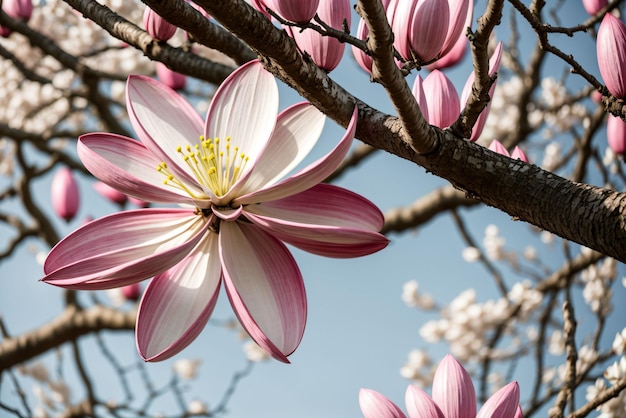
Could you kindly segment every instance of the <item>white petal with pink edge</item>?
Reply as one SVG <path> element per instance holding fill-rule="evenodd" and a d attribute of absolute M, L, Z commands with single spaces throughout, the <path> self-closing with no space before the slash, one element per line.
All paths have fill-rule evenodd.
<path fill-rule="evenodd" d="M 237 198 L 232 202 L 235 204 L 243 204 L 256 203 L 280 199 L 290 196 L 308 189 L 324 180 L 327 177 L 339 166 L 349 151 L 351 144 L 355 134 L 358 117 L 358 108 L 355 108 L 346 132 L 338 145 L 325 156 L 319 159 L 296 173 L 290 177 L 276 184 Z"/>
<path fill-rule="evenodd" d="M 47 275 L 41 280 L 58 286 L 79 289 L 90 289 L 94 290 L 118 287 L 137 282 L 165 271 L 184 258 L 206 232 L 206 223 L 202 216 L 195 215 L 193 210 L 183 209 L 141 209 L 113 214 L 93 221 L 76 230 L 58 243 L 50 252 L 44 264 L 44 271 Z"/>
<path fill-rule="evenodd" d="M 263 228 L 283 241 L 309 252 L 329 257 L 344 258 L 367 255 L 380 250 L 388 245 L 388 239 L 377 232 L 383 225 L 383 216 L 376 206 L 361 196 L 336 186 L 325 184 L 320 184 L 306 191 L 281 200 L 246 206 L 243 213 L 247 219 Z"/>
<path fill-rule="evenodd" d="M 246 194 L 274 184 L 293 169 L 306 157 L 317 142 L 321 134 L 326 118 L 321 112 L 307 102 L 303 102 L 290 107 L 279 114 L 274 132 L 267 146 L 254 167 L 252 174 L 244 184 L 240 194 Z"/>
<path fill-rule="evenodd" d="M 140 142 L 123 136 L 105 133 L 93 133 L 80 136 L 77 147 L 79 157 L 87 169 L 96 177 L 110 186 L 128 195 L 150 202 L 159 202 L 192 203 L 190 196 L 185 191 L 163 184 L 166 176 L 156 169 L 163 160 L 156 156 Z M 185 185 L 196 194 L 200 194 L 201 190 L 196 187 L 196 183 L 190 183 Z"/>
<path fill-rule="evenodd" d="M 222 222 L 220 226 L 220 257 L 222 261 L 224 282 L 230 302 L 242 325 L 257 344 L 278 360 L 288 362 L 287 356 L 295 350 L 301 341 L 306 323 L 307 307 L 305 290 L 301 274 L 295 261 L 284 244 L 253 225 L 234 222 Z"/>
<path fill-rule="evenodd" d="M 126 96 L 129 118 L 135 131 L 143 143 L 156 155 L 162 156 L 170 169 L 179 176 L 186 177 L 189 182 L 193 181 L 193 174 L 176 152 L 178 145 L 183 148 L 197 144 L 203 132 L 203 120 L 189 103 L 172 89 L 151 78 L 138 75 L 132 75 L 128 77 Z"/>
<path fill-rule="evenodd" d="M 278 113 L 279 96 L 278 87 L 273 75 L 266 71 L 260 63 L 256 60 L 245 64 L 232 73 L 217 90 L 209 108 L 204 133 L 207 139 L 219 138 L 221 142 L 231 137 L 231 148 L 238 147 L 240 153 L 244 153 L 250 158 L 242 175 L 250 171 L 272 135 Z"/>
<path fill-rule="evenodd" d="M 138 350 L 142 358 L 147 361 L 161 361 L 173 356 L 191 343 L 203 329 L 213 311 L 218 297 L 221 274 L 221 265 L 219 257 L 217 234 L 207 233 L 186 258 L 170 269 L 154 278 L 147 288 L 140 305 L 137 319 L 136 340 Z"/>

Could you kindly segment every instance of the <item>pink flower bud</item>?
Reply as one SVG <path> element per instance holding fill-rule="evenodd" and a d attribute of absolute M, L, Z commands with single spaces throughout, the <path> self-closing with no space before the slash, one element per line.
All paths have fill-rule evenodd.
<path fill-rule="evenodd" d="M 408 32 L 409 38 L 409 44 L 413 53 L 423 62 L 428 62 L 438 57 L 446 40 L 450 18 L 450 11 L 448 1 L 436 0 L 418 0 L 413 12 Z"/>
<path fill-rule="evenodd" d="M 491 104 L 490 100 L 479 116 L 472 130 L 470 138 L 473 142 L 477 140 L 482 132 L 488 116 Z M 499 71 L 502 48 L 502 43 L 499 42 L 489 62 L 489 75 L 492 76 Z M 472 71 L 465 85 L 461 95 L 461 103 L 466 104 L 472 92 L 472 88 L 475 78 L 474 72 Z M 489 90 L 489 96 L 492 97 L 495 91 L 496 83 L 494 81 Z"/>
<path fill-rule="evenodd" d="M 358 48 L 353 45 L 352 50 L 354 57 L 357 63 L 362 69 L 368 73 L 371 73 L 372 69 L 373 61 L 372 57 L 367 54 L 359 48 Z M 361 18 L 358 25 L 357 30 L 356 36 L 358 39 L 365 40 L 367 39 L 369 32 L 368 28 L 363 19 Z"/>
<path fill-rule="evenodd" d="M 462 37 L 466 39 L 465 32 L 467 27 L 471 27 L 473 14 L 473 1 L 465 0 L 448 0 L 450 12 L 448 28 L 445 41 L 441 51 L 441 55 L 444 56 L 453 49 L 457 42 Z"/>
<path fill-rule="evenodd" d="M 602 101 L 602 95 L 598 90 L 594 90 L 591 94 L 591 98 L 595 103 L 600 104 Z"/>
<path fill-rule="evenodd" d="M 338 66 L 341 60 L 345 48 L 345 44 L 332 37 L 324 36 L 315 31 L 310 29 L 301 30 L 288 28 L 288 31 L 294 39 L 301 50 L 307 52 L 315 63 L 321 68 L 329 72 Z M 321 20 L 330 26 L 341 31 L 345 19 L 349 28 L 351 20 L 350 0 L 320 0 L 317 13 Z"/>
<path fill-rule="evenodd" d="M 488 149 L 496 153 L 509 157 L 509 154 L 506 148 L 499 141 L 494 139 L 489 146 Z"/>
<path fill-rule="evenodd" d="M 160 62 L 156 62 L 156 74 L 159 80 L 164 84 L 172 89 L 177 90 L 183 89 L 186 84 L 186 76 L 177 72 L 171 70 L 164 64 Z"/>
<path fill-rule="evenodd" d="M 426 98 L 428 111 L 428 122 L 432 125 L 436 126 L 442 129 L 449 127 L 458 117 L 460 113 L 460 102 L 458 94 L 453 84 L 444 73 L 438 70 L 434 70 L 424 79 L 423 86 L 424 94 Z"/>
<path fill-rule="evenodd" d="M 426 98 L 423 86 L 423 81 L 422 77 L 418 74 L 414 82 L 412 89 L 412 93 L 416 100 L 422 114 L 426 121 L 429 121 L 429 117 L 428 104 L 427 98 Z"/>
<path fill-rule="evenodd" d="M 517 146 L 516 146 L 511 154 L 511 158 L 514 159 L 518 159 L 527 163 L 529 163 L 529 160 L 525 153 Z"/>
<path fill-rule="evenodd" d="M 609 91 L 615 96 L 619 98 L 626 98 L 626 26 L 622 21 L 611 14 L 607 13 L 600 24 L 597 35 L 597 59 L 601 76 Z"/>
<path fill-rule="evenodd" d="M 92 186 L 99 194 L 112 202 L 120 205 L 124 205 L 127 200 L 127 196 L 123 193 L 117 190 L 102 182 L 97 182 Z"/>
<path fill-rule="evenodd" d="M 139 284 L 135 283 L 136 284 L 127 285 L 122 287 L 121 290 L 122 294 L 126 300 L 132 301 L 136 301 L 139 300 L 141 293 L 141 288 Z"/>
<path fill-rule="evenodd" d="M 289 21 L 299 23 L 305 23 L 310 21 L 314 17 L 316 12 L 319 13 L 318 6 L 321 0 L 263 0 L 263 3 L 281 17 Z M 329 23 L 323 18 L 321 19 Z"/>
<path fill-rule="evenodd" d="M 32 14 L 33 8 L 32 0 L 4 0 L 2 3 L 2 10 L 10 17 L 17 20 L 22 20 L 26 22 L 29 20 Z M 6 38 L 13 32 L 9 29 L 4 27 L 0 27 L 0 36 Z"/>
<path fill-rule="evenodd" d="M 455 18 L 456 14 L 451 14 L 451 20 L 446 41 L 441 52 L 442 56 L 435 62 L 427 66 L 429 70 L 449 68 L 461 62 L 464 57 L 469 46 L 469 41 L 466 35 L 465 29 L 471 26 L 473 14 L 473 2 L 469 2 L 466 12 L 466 20 L 460 25 Z M 463 6 L 463 1 L 453 0 L 456 4 L 452 6 L 455 7 L 454 13 L 459 13 L 463 11 L 461 7 Z M 456 41 L 452 42 L 456 33 L 455 28 L 460 29 Z"/>
<path fill-rule="evenodd" d="M 177 27 L 168 22 L 147 6 L 144 12 L 143 19 L 143 25 L 146 31 L 154 38 L 161 41 L 166 41 L 172 38 L 176 31 Z"/>
<path fill-rule="evenodd" d="M 593 15 L 594 15 L 600 10 L 608 4 L 608 0 L 582 0 L 583 5 L 588 14 Z"/>
<path fill-rule="evenodd" d="M 463 416 L 470 417 L 474 417 L 476 413 L 476 397 L 474 387 L 470 375 L 456 359 L 448 353 L 439 364 L 436 371 L 433 382 L 432 399 L 440 408 L 443 416 L 448 417 L 458 416 L 458 411 L 463 411 Z"/>
<path fill-rule="evenodd" d="M 69 221 L 73 219 L 77 212 L 79 207 L 79 192 L 77 183 L 70 169 L 66 167 L 63 167 L 56 172 L 52 180 L 51 189 L 51 198 L 53 208 L 59 217 L 64 219 L 65 221 Z"/>
<path fill-rule="evenodd" d="M 611 149 L 615 154 L 622 155 L 626 154 L 626 123 L 620 118 L 609 114 L 607 121 L 607 136 L 608 144 Z"/>

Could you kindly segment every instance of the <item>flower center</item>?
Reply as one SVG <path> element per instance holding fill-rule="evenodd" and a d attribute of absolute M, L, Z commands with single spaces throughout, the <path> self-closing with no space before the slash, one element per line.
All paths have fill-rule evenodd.
<path fill-rule="evenodd" d="M 218 197 L 224 196 L 240 178 L 242 173 L 249 158 L 244 152 L 240 153 L 237 146 L 231 148 L 231 137 L 226 137 L 225 144 L 221 144 L 220 138 L 210 139 L 200 136 L 199 143 L 192 147 L 188 145 L 184 148 L 179 146 L 175 149 L 190 169 L 199 184 L 211 190 Z M 165 177 L 164 184 L 183 190 L 193 198 L 200 198 L 169 170 L 165 162 L 161 162 L 157 168 Z"/>

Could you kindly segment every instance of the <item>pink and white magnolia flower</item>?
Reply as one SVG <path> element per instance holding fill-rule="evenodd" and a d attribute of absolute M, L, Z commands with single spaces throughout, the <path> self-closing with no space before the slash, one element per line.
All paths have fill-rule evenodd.
<path fill-rule="evenodd" d="M 470 139 L 473 142 L 479 138 L 487 119 L 491 105 L 491 101 L 490 100 L 482 111 L 473 127 Z M 489 61 L 489 75 L 492 76 L 499 71 L 502 52 L 502 42 L 498 42 L 496 48 Z M 460 102 L 464 107 L 472 92 L 472 88 L 475 78 L 475 74 L 473 71 L 468 78 L 461 94 Z M 495 90 L 497 81 L 491 85 L 488 96 L 493 97 Z"/>
<path fill-rule="evenodd" d="M 356 130 L 357 108 L 341 141 L 330 153 L 285 179 L 280 180 L 303 160 L 320 136 L 326 116 L 307 103 L 299 103 L 278 114 L 278 88 L 274 77 L 255 60 L 239 68 L 217 89 L 205 123 L 190 104 L 172 90 L 153 79 L 141 76 L 130 76 L 127 85 L 127 106 L 131 122 L 141 141 L 109 133 L 91 133 L 79 138 L 78 153 L 89 172 L 125 194 L 150 202 L 178 203 L 181 208 L 150 208 L 125 211 L 100 218 L 71 233 L 51 250 L 44 265 L 45 282 L 66 288 L 98 290 L 129 285 L 154 276 L 142 297 L 137 318 L 136 337 L 139 354 L 147 361 L 165 360 L 182 350 L 201 332 L 213 311 L 222 281 L 235 314 L 255 342 L 275 358 L 285 363 L 302 339 L 308 310 L 301 272 L 283 241 L 315 254 L 338 258 L 368 255 L 385 247 L 389 241 L 378 232 L 384 219 L 379 209 L 363 197 L 333 185 L 319 183 L 336 169 L 348 151 Z"/>
<path fill-rule="evenodd" d="M 608 12 L 604 17 L 599 27 L 596 40 L 597 48 L 597 59 L 600 73 L 605 84 L 610 93 L 619 98 L 626 98 L 626 25 L 618 18 Z"/>
<path fill-rule="evenodd" d="M 315 30 L 309 29 L 301 30 L 297 28 L 287 27 L 287 31 L 294 39 L 299 48 L 309 54 L 314 63 L 319 67 L 329 72 L 336 68 L 342 59 L 345 48 L 345 44 L 335 38 L 327 36 L 323 36 Z M 349 0 L 320 0 L 317 9 L 317 14 L 321 20 L 333 28 L 340 30 L 345 20 L 349 28 L 351 23 L 351 9 Z"/>
<path fill-rule="evenodd" d="M 500 389 L 488 399 L 477 414 L 476 396 L 471 377 L 458 361 L 448 354 L 440 363 L 435 374 L 432 390 L 433 394 L 432 399 L 427 393 L 413 385 L 409 385 L 406 391 L 405 400 L 409 418 L 444 418 L 448 417 L 467 418 L 486 418 L 490 417 L 507 418 L 522 418 L 522 412 L 519 404 L 520 394 L 517 382 L 512 382 Z M 361 389 L 359 395 L 360 408 L 366 418 L 406 418 L 402 410 L 384 396 L 377 392 L 370 389 Z"/>
<path fill-rule="evenodd" d="M 513 159 L 518 159 L 528 163 L 529 161 L 525 153 L 516 145 L 511 155 L 502 143 L 497 140 L 493 140 L 489 146 L 488 149 L 499 154 L 509 157 Z"/>
<path fill-rule="evenodd" d="M 66 221 L 73 219 L 79 209 L 80 197 L 77 183 L 71 171 L 68 167 L 61 167 L 55 174 L 52 180 L 51 187 L 51 198 L 53 208 L 58 216 Z"/>

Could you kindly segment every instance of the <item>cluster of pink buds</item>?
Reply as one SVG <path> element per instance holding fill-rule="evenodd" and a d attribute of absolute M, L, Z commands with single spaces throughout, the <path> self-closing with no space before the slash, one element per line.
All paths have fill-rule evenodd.
<path fill-rule="evenodd" d="M 507 150 L 502 143 L 497 140 L 493 140 L 488 148 L 490 150 L 499 154 L 509 157 L 513 159 L 518 159 L 527 163 L 530 162 L 529 161 L 525 153 L 517 146 L 516 146 L 510 155 Z"/>
<path fill-rule="evenodd" d="M 467 103 L 472 91 L 475 76 L 473 72 L 469 76 L 460 98 L 454 86 L 447 76 L 435 68 L 423 81 L 421 76 L 417 76 L 413 85 L 412 91 L 423 115 L 429 124 L 436 126 L 442 129 L 449 127 L 459 116 L 461 105 Z M 483 130 L 489 111 L 489 102 L 478 118 L 474 126 L 470 137 L 470 141 L 476 141 Z M 499 43 L 490 59 L 489 68 L 489 76 L 495 75 L 499 69 L 503 44 Z M 489 92 L 490 98 L 494 94 L 496 83 L 491 84 Z"/>
<path fill-rule="evenodd" d="M 32 0 L 4 0 L 1 4 L 2 10 L 10 17 L 16 20 L 22 20 L 26 22 L 30 19 L 33 11 L 33 5 Z M 9 28 L 0 27 L 0 36 L 4 37 L 8 37 L 12 32 Z"/>

